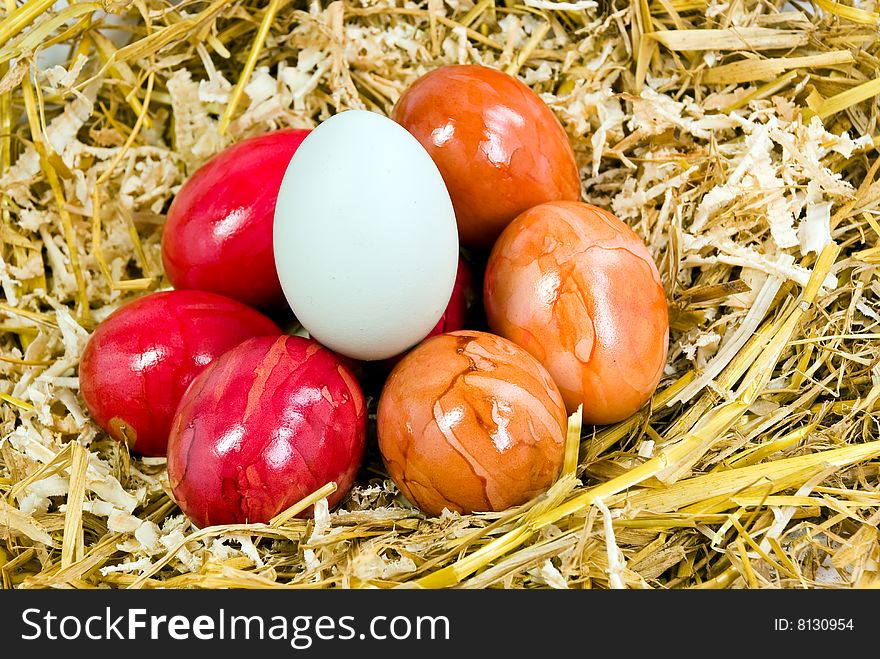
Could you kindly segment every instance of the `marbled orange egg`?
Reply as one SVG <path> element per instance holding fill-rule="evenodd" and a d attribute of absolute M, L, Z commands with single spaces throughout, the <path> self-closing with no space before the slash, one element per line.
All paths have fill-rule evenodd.
<path fill-rule="evenodd" d="M 415 348 L 395 367 L 385 385 L 379 401 L 377 425 L 379 445 L 388 472 L 406 498 L 427 513 L 438 516 L 444 508 L 458 512 L 497 511 L 523 503 L 546 490 L 557 478 L 563 462 L 567 420 L 563 399 L 546 369 L 523 349 L 501 337 L 482 332 L 464 330 L 432 337 Z"/>
<path fill-rule="evenodd" d="M 667 304 L 657 268 L 642 240 L 626 224 L 604 209 L 580 202 L 553 202 L 536 206 L 517 217 L 500 236 L 491 253 L 484 280 L 484 302 L 491 329 L 526 349 L 546 367 L 560 389 L 570 413 L 583 403 L 583 421 L 596 424 L 614 423 L 634 413 L 650 399 L 661 377 L 666 360 L 669 332 Z"/>
<path fill-rule="evenodd" d="M 396 102 L 392 117 L 417 138 L 434 160 L 448 188 L 455 211 L 461 244 L 477 247 L 489 247 L 508 223 L 520 213 L 539 203 L 561 199 L 578 200 L 581 193 L 580 177 L 575 157 L 566 133 L 556 116 L 537 94 L 522 82 L 502 71 L 483 66 L 453 65 L 438 68 L 417 79 Z"/>

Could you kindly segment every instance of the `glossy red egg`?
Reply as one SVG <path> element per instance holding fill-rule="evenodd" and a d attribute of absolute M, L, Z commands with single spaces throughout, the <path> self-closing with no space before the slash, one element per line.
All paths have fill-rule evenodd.
<path fill-rule="evenodd" d="M 391 478 L 406 497 L 426 513 L 438 516 L 444 508 L 457 512 L 499 511 L 525 502 L 549 488 L 557 478 L 563 463 L 567 420 L 563 399 L 547 371 L 526 351 L 502 337 L 478 331 L 461 331 L 432 337 L 407 354 L 390 374 L 380 397 L 377 419 L 379 447 Z"/>
<path fill-rule="evenodd" d="M 168 474 L 175 499 L 190 519 L 200 527 L 219 524 L 265 522 L 330 481 L 337 482 L 337 491 L 327 499 L 332 507 L 351 487 L 361 461 L 365 442 L 366 406 L 360 386 L 351 372 L 336 355 L 313 340 L 294 336 L 257 338 L 244 342 L 214 362 L 192 384 L 182 399 L 171 433 L 168 452 Z"/>
<path fill-rule="evenodd" d="M 506 73 L 483 66 L 456 65 L 438 68 L 415 81 L 399 99 L 393 110 L 393 118 L 417 138 L 434 159 L 448 188 L 455 210 L 461 244 L 488 248 L 510 221 L 528 208 L 546 201 L 579 199 L 581 191 L 579 171 L 566 133 L 551 109 L 526 85 Z"/>
<path fill-rule="evenodd" d="M 79 367 L 81 393 L 94 420 L 114 438 L 127 444 L 135 452 L 150 456 L 165 456 L 171 421 L 181 396 L 195 376 L 215 359 L 244 340 L 260 335 L 277 335 L 282 333 L 275 323 L 257 311 L 232 299 L 201 291 L 167 291 L 150 294 L 123 305 L 100 324 L 90 338 L 83 353 Z"/>
<path fill-rule="evenodd" d="M 274 210 L 281 182 L 291 157 L 310 131 L 302 129 L 288 129 L 248 138 L 227 148 L 194 172 L 179 190 L 169 209 L 162 240 L 162 252 L 166 274 L 175 288 L 205 290 L 224 295 L 261 309 L 283 308 L 286 303 L 276 272 L 272 241 Z"/>
<path fill-rule="evenodd" d="M 650 399 L 664 371 L 669 336 L 668 309 L 659 273 L 643 241 L 626 224 L 607 211 L 588 204 L 576 202 L 555 202 L 537 206 L 519 216 L 501 235 L 491 253 L 484 278 L 484 304 L 491 329 L 528 350 L 547 368 L 561 391 L 570 413 L 583 403 L 583 420 L 589 423 L 610 424 L 632 415 Z"/>

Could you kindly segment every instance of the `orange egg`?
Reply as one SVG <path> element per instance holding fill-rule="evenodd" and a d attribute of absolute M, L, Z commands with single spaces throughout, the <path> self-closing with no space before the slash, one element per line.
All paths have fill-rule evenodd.
<path fill-rule="evenodd" d="M 561 391 L 570 413 L 583 403 L 583 420 L 588 423 L 609 424 L 630 416 L 650 399 L 661 377 L 666 359 L 669 333 L 667 305 L 658 271 L 642 240 L 630 228 L 611 213 L 581 202 L 555 202 L 536 206 L 517 217 L 499 238 L 491 252 L 484 279 L 484 301 L 490 328 L 526 349 L 547 368 Z"/>
<path fill-rule="evenodd" d="M 567 419 L 562 397 L 546 370 L 526 351 L 501 337 L 478 331 L 460 331 L 429 338 L 409 353 L 391 373 L 379 400 L 377 426 L 380 450 L 389 473 L 401 492 L 424 512 L 437 516 L 445 508 L 457 512 L 497 511 L 523 503 L 546 490 L 556 480 L 563 462 Z"/>
<path fill-rule="evenodd" d="M 489 247 L 507 224 L 523 211 L 542 202 L 564 199 L 578 200 L 581 192 L 579 173 L 567 135 L 551 109 L 526 85 L 506 73 L 483 66 L 463 65 L 441 67 L 417 79 L 397 101 L 392 117 L 418 139 L 435 161 L 448 188 L 456 214 L 461 242 L 468 246 Z"/>

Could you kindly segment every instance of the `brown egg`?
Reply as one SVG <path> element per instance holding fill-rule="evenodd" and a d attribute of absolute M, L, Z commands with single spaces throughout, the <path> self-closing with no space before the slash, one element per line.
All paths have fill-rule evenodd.
<path fill-rule="evenodd" d="M 498 239 L 489 258 L 484 281 L 484 302 L 491 329 L 526 349 L 548 369 L 562 393 L 570 413 L 583 403 L 583 420 L 588 423 L 608 424 L 630 416 L 650 399 L 662 375 L 666 359 L 669 333 L 667 304 L 658 271 L 642 240 L 624 223 L 609 212 L 581 202 L 553 202 L 534 207 L 517 217 Z"/>
<path fill-rule="evenodd" d="M 392 371 L 380 397 L 377 422 L 380 449 L 389 473 L 405 497 L 429 515 L 438 515 L 445 508 L 457 512 L 498 511 L 526 502 L 547 489 L 557 478 L 563 462 L 567 419 L 562 397 L 546 370 L 531 355 L 506 339 L 485 332 L 459 331 L 430 338 L 411 351 Z"/>
<path fill-rule="evenodd" d="M 574 154 L 564 129 L 552 111 L 534 91 L 517 79 L 499 70 L 473 64 L 439 67 L 416 80 L 399 99 L 392 117 L 418 139 L 435 161 L 448 188 L 454 207 L 462 245 L 488 248 L 507 224 L 523 211 L 542 202 L 563 199 L 578 200 L 581 193 L 580 178 Z"/>

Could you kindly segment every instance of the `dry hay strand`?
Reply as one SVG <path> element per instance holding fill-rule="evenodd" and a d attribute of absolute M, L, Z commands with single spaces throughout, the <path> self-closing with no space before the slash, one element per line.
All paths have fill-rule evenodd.
<path fill-rule="evenodd" d="M 297 2 L 291 0 L 83 2 L 55 11 L 51 0 L 6 1 L 0 28 L 0 288 L 0 405 L 0 572 L 4 588 L 190 587 L 823 588 L 867 587 L 880 585 L 880 461 L 878 340 L 880 336 L 878 129 L 878 14 L 840 2 L 644 0 L 635 3 L 543 0 L 472 0 Z M 308 127 L 347 107 L 386 112 L 416 76 L 447 63 L 482 63 L 518 75 L 554 109 L 571 137 L 581 166 L 585 199 L 614 211 L 645 239 L 662 273 L 671 312 L 672 335 L 668 367 L 650 407 L 606 429 L 572 424 L 564 474 L 547 494 L 517 509 L 494 514 L 423 516 L 400 498 L 373 448 L 352 494 L 331 514 L 322 491 L 268 523 L 194 529 L 169 495 L 164 460 L 131 456 L 90 421 L 78 393 L 77 365 L 84 344 L 95 325 L 126 300 L 166 286 L 160 256 L 161 229 L 168 203 L 186 176 L 224 146 L 250 135 L 282 127 Z M 305 522 L 294 514 L 315 501 L 316 517 Z"/>

